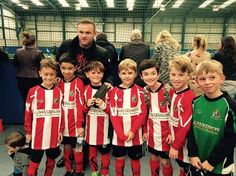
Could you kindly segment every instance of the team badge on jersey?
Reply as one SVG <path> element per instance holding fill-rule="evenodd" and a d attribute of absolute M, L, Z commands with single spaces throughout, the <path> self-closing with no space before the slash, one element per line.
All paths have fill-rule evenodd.
<path fill-rule="evenodd" d="M 137 102 L 137 96 L 133 96 L 131 100 L 133 102 Z"/>
<path fill-rule="evenodd" d="M 69 92 L 69 96 L 74 97 L 75 93 L 75 91 L 73 90 Z"/>
<path fill-rule="evenodd" d="M 59 97 L 55 97 L 57 98 L 54 98 L 53 103 L 58 104 L 59 104 Z"/>
<path fill-rule="evenodd" d="M 214 120 L 219 120 L 221 116 L 220 112 L 217 108 L 215 111 L 213 111 L 211 118 L 216 119 Z"/>

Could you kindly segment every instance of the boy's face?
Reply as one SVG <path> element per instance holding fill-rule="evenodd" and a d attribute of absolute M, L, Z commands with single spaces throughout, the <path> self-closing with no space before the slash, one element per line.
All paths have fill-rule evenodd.
<path fill-rule="evenodd" d="M 39 74 L 42 79 L 42 85 L 48 88 L 52 86 L 54 81 L 56 77 L 56 71 L 53 69 L 49 67 L 43 67 L 39 72 Z"/>
<path fill-rule="evenodd" d="M 119 71 L 119 76 L 122 82 L 122 85 L 126 88 L 130 87 L 133 83 L 135 79 L 136 75 L 136 73 L 133 69 L 127 68 L 129 69 L 123 69 Z"/>
<path fill-rule="evenodd" d="M 197 83 L 199 86 L 205 93 L 208 97 L 213 98 L 218 97 L 221 92 L 220 91 L 220 87 L 221 85 L 224 81 L 224 76 L 222 75 L 220 75 L 216 72 L 210 72 L 206 73 L 205 71 L 197 76 Z"/>
<path fill-rule="evenodd" d="M 175 88 L 176 92 L 180 92 L 187 88 L 188 87 L 188 83 L 187 85 L 189 78 L 190 80 L 190 75 L 186 72 L 182 72 L 178 70 L 177 70 L 173 67 L 171 67 L 169 75 L 170 75 L 170 82 L 174 88 Z"/>
<path fill-rule="evenodd" d="M 73 64 L 66 62 L 62 62 L 60 65 L 60 69 L 63 76 L 65 80 L 69 80 L 67 81 L 71 80 L 74 76 L 75 70 L 76 72 L 76 68 Z"/>
<path fill-rule="evenodd" d="M 155 83 L 156 85 L 158 78 L 159 80 L 159 76 L 160 76 L 155 67 L 151 67 L 153 68 L 146 69 L 142 71 L 140 76 L 142 80 L 146 83 L 149 88 L 155 86 Z"/>
<path fill-rule="evenodd" d="M 103 77 L 104 73 L 98 69 L 93 69 L 95 70 L 91 70 L 87 72 L 86 73 L 87 78 L 90 80 L 91 84 L 91 85 L 95 86 L 99 86 L 101 85 L 101 81 Z"/>

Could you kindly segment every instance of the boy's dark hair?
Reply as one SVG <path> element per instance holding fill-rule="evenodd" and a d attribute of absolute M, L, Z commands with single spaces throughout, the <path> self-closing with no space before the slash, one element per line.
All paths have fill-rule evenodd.
<path fill-rule="evenodd" d="M 41 70 L 43 68 L 48 67 L 54 69 L 52 70 L 57 70 L 58 66 L 57 68 L 58 65 L 56 61 L 54 60 L 56 59 L 50 58 L 44 58 L 46 59 L 42 59 L 40 63 L 40 69 L 39 70 Z"/>
<path fill-rule="evenodd" d="M 74 56 L 67 52 L 65 53 L 60 56 L 59 63 L 60 64 L 64 62 L 73 64 L 75 67 L 77 65 L 77 61 Z"/>
<path fill-rule="evenodd" d="M 104 73 L 105 72 L 105 68 L 103 64 L 101 62 L 97 61 L 91 61 L 86 67 L 85 72 L 88 72 L 92 70 L 98 70 Z"/>
<path fill-rule="evenodd" d="M 22 133 L 18 132 L 12 132 L 5 140 L 5 144 L 9 146 L 10 147 L 16 148 L 17 147 L 23 147 L 25 145 L 26 139 L 26 138 Z"/>
<path fill-rule="evenodd" d="M 159 74 L 159 66 L 156 60 L 154 59 L 145 59 L 140 63 L 139 68 L 139 74 L 143 75 L 142 74 L 142 72 L 143 70 L 155 67 L 155 68 Z"/>

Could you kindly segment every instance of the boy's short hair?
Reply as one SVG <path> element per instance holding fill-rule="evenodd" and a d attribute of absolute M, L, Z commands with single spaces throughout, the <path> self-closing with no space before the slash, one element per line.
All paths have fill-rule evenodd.
<path fill-rule="evenodd" d="M 23 147 L 25 145 L 26 139 L 26 138 L 22 133 L 18 132 L 12 132 L 5 140 L 5 144 L 10 147 L 16 148 L 17 147 Z"/>
<path fill-rule="evenodd" d="M 122 69 L 123 70 L 131 69 L 134 70 L 136 73 L 137 71 L 137 63 L 131 59 L 127 58 L 127 59 L 122 60 L 118 66 L 119 73 Z"/>
<path fill-rule="evenodd" d="M 64 62 L 66 63 L 70 63 L 74 65 L 75 67 L 77 65 L 77 61 L 73 55 L 72 56 L 69 52 L 65 52 L 67 53 L 64 53 L 60 56 L 59 63 L 60 64 Z"/>
<path fill-rule="evenodd" d="M 105 68 L 103 64 L 101 62 L 97 61 L 91 61 L 87 66 L 86 65 L 85 72 L 88 72 L 92 70 L 98 70 L 104 73 L 105 72 Z"/>
<path fill-rule="evenodd" d="M 154 59 L 145 59 L 140 63 L 139 68 L 139 72 L 141 75 L 143 70 L 144 72 L 144 70 L 149 69 L 154 67 L 159 74 L 159 66 L 156 60 Z"/>
<path fill-rule="evenodd" d="M 208 73 L 211 72 L 215 72 L 222 76 L 224 76 L 223 71 L 223 67 L 221 63 L 215 60 L 205 60 L 201 62 L 197 65 L 196 70 L 196 75 L 202 74 L 204 72 Z"/>
<path fill-rule="evenodd" d="M 52 70 L 57 70 L 57 61 L 56 63 L 55 59 L 51 58 L 44 58 L 46 59 L 42 59 L 40 63 L 40 69 L 39 70 L 41 70 L 43 68 L 48 67 L 54 69 Z"/>
<path fill-rule="evenodd" d="M 182 55 L 178 55 L 180 56 L 174 56 L 174 58 L 173 59 L 169 61 L 169 70 L 173 67 L 177 70 L 182 72 L 185 73 L 185 72 L 189 74 L 193 71 L 193 68 L 191 63 L 191 59 L 189 57 Z"/>

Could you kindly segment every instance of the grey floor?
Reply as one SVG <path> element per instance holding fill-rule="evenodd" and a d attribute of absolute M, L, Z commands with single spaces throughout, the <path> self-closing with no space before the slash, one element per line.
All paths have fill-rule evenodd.
<path fill-rule="evenodd" d="M 3 127 L 5 128 L 4 132 L 0 133 L 0 176 L 7 176 L 11 174 L 12 172 L 13 167 L 13 163 L 7 153 L 7 150 L 4 144 L 4 141 L 7 135 L 13 131 L 19 131 L 23 132 L 23 126 L 21 125 L 8 125 Z M 150 169 L 148 164 L 149 162 L 149 156 L 148 152 L 146 152 L 146 156 L 141 159 L 141 174 L 142 176 L 146 176 L 150 175 Z M 133 174 L 132 173 L 129 160 L 127 158 L 124 173 L 125 176 L 130 176 Z M 65 169 L 63 168 L 59 168 L 55 167 L 53 175 L 56 176 L 61 176 L 65 173 Z M 44 157 L 40 165 L 40 167 L 38 171 L 39 175 L 39 176 L 43 176 L 44 171 L 45 167 L 44 168 L 45 161 L 45 157 Z M 114 159 L 115 158 L 111 157 L 110 174 L 110 176 L 114 176 L 115 175 L 114 168 Z M 175 162 L 173 162 L 174 170 L 174 176 L 178 176 L 178 167 L 177 167 Z M 85 170 L 85 176 L 87 176 L 91 175 L 91 173 L 89 167 Z M 61 158 L 61 156 L 57 158 Z M 236 154 L 235 157 L 236 159 Z"/>

